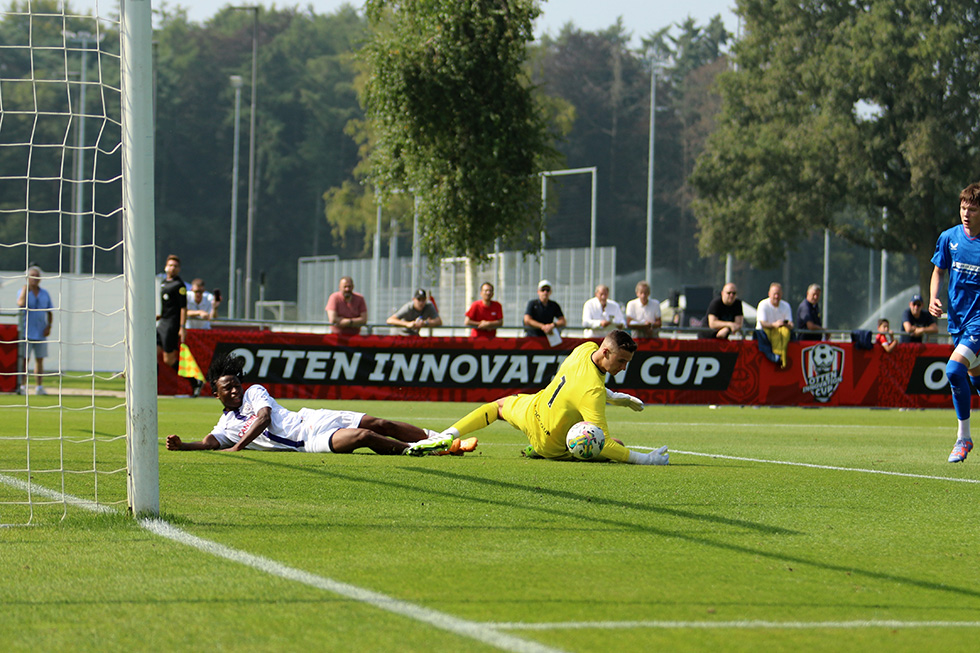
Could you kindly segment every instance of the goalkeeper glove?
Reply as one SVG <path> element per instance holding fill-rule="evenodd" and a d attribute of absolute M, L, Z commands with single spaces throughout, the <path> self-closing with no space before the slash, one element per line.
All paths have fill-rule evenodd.
<path fill-rule="evenodd" d="M 642 401 L 638 398 L 625 393 L 615 392 L 608 389 L 606 389 L 607 399 L 607 403 L 611 405 L 622 406 L 628 407 L 635 411 L 642 411 L 645 407 Z"/>

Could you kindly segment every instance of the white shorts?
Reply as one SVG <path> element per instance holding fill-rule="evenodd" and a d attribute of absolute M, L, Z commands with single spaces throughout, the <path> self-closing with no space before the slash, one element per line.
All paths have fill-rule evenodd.
<path fill-rule="evenodd" d="M 304 451 L 318 453 L 332 453 L 331 442 L 333 434 L 338 430 L 348 428 L 359 428 L 360 423 L 366 414 L 361 412 L 345 411 L 326 409 L 308 409 L 304 408 L 299 411 L 300 417 L 303 421 L 304 437 L 305 442 Z"/>

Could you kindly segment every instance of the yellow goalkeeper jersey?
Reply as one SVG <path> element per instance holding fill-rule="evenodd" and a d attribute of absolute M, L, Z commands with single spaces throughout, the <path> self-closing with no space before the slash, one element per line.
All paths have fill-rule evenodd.
<path fill-rule="evenodd" d="M 570 427 L 581 420 L 597 424 L 605 434 L 608 443 L 610 436 L 605 414 L 606 398 L 605 375 L 590 358 L 599 348 L 593 341 L 577 346 L 560 366 L 555 376 L 544 389 L 533 395 L 518 395 L 505 406 L 504 418 L 525 433 L 536 452 L 547 458 L 560 458 L 569 456 L 565 442 L 565 437 Z"/>

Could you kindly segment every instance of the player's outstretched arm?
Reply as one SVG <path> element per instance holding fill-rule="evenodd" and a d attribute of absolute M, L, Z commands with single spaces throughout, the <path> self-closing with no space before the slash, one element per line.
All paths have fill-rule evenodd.
<path fill-rule="evenodd" d="M 219 442 L 211 433 L 200 441 L 194 442 L 183 442 L 180 437 L 175 434 L 169 434 L 166 439 L 166 449 L 173 451 L 204 450 L 213 450 L 222 448 Z"/>
<path fill-rule="evenodd" d="M 618 406 L 625 406 L 630 408 L 635 411 L 642 411 L 645 407 L 642 401 L 638 398 L 625 393 L 616 392 L 606 388 L 607 404 Z"/>

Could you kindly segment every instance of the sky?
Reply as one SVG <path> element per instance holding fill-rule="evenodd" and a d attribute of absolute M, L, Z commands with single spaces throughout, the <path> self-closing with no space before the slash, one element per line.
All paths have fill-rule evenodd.
<path fill-rule="evenodd" d="M 705 25 L 714 16 L 720 14 L 729 32 L 735 33 L 737 29 L 737 18 L 733 12 L 735 0 L 551 0 L 542 3 L 543 13 L 536 23 L 537 34 L 548 33 L 554 35 L 558 33 L 563 25 L 570 21 L 587 32 L 609 27 L 621 16 L 626 30 L 632 33 L 634 45 L 638 45 L 641 38 L 666 26 L 684 21 L 688 16 L 693 17 L 698 25 Z M 188 17 L 193 21 L 202 22 L 214 15 L 220 8 L 229 4 L 242 5 L 254 3 L 245 1 L 232 3 L 227 0 L 169 0 L 168 5 L 188 7 Z M 345 2 L 341 0 L 278 0 L 274 4 L 279 7 L 300 6 L 312 6 L 317 14 L 330 14 Z M 356 0 L 348 3 L 356 7 L 362 6 L 362 2 Z M 260 4 L 269 5 L 273 3 L 261 0 Z"/>

